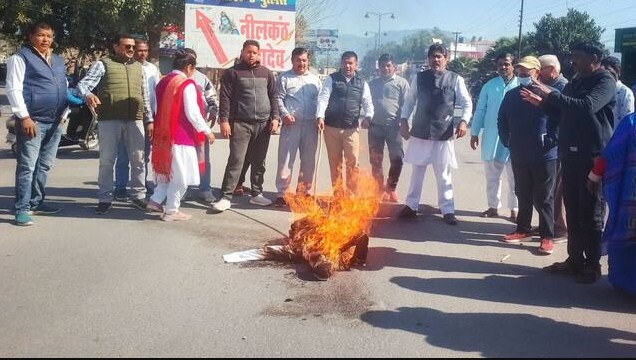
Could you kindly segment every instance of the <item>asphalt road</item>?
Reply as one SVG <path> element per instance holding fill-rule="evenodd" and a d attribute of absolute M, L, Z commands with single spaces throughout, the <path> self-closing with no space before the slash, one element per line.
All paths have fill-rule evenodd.
<path fill-rule="evenodd" d="M 83 151 L 77 147 L 61 148 L 46 191 L 50 202 L 64 210 L 59 216 L 35 217 L 36 225 L 25 229 L 11 225 L 15 162 L 6 145 L 0 145 L 0 356 L 5 357 L 187 357 L 217 356 L 262 357 L 632 357 L 636 352 L 636 300 L 613 290 L 604 276 L 596 285 L 578 285 L 571 278 L 546 275 L 540 268 L 566 257 L 566 244 L 558 245 L 552 257 L 537 256 L 537 242 L 514 246 L 499 242 L 501 235 L 514 229 L 505 219 L 482 219 L 477 215 L 486 207 L 484 174 L 478 152 L 471 151 L 465 138 L 456 144 L 460 166 L 454 175 L 458 227 L 446 226 L 431 206 L 437 202 L 432 172 L 427 177 L 421 217 L 414 221 L 400 221 L 391 217 L 400 208 L 383 205 L 381 219 L 374 222 L 368 268 L 339 273 L 327 282 L 314 282 L 305 265 L 276 263 L 224 264 L 222 254 L 258 247 L 282 238 L 290 228 L 290 213 L 274 208 L 259 208 L 248 205 L 248 198 L 238 198 L 234 209 L 218 216 L 206 215 L 204 205 L 186 202 L 185 209 L 195 217 L 187 223 L 164 223 L 121 202 L 106 217 L 93 214 L 96 203 L 97 151 Z M 213 185 L 219 188 L 228 152 L 227 140 L 219 140 L 213 146 Z M 277 137 L 272 137 L 265 190 L 273 197 Z M 328 191 L 328 171 L 325 154 L 320 170 L 320 191 Z M 406 166 L 398 191 L 404 198 L 411 170 Z M 0 96 L 3 114 L 9 113 L 5 98 Z M 368 169 L 366 147 L 360 164 Z M 5 129 L 0 126 L 0 138 L 4 139 Z"/>

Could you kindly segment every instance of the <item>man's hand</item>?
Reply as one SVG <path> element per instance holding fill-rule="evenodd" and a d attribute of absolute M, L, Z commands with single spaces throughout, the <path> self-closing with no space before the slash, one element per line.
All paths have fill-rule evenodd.
<path fill-rule="evenodd" d="M 208 116 L 208 121 L 210 124 L 210 128 L 214 127 L 216 123 L 217 118 L 215 114 L 211 113 Z"/>
<path fill-rule="evenodd" d="M 461 121 L 458 125 L 455 134 L 457 139 L 459 139 L 463 137 L 467 134 L 467 125 L 466 121 Z"/>
<path fill-rule="evenodd" d="M 276 133 L 279 127 L 279 120 L 274 119 L 274 120 L 271 121 L 269 125 L 269 130 L 270 134 L 272 134 Z"/>
<path fill-rule="evenodd" d="M 533 84 L 532 86 L 539 94 L 539 96 L 543 98 L 549 95 L 553 90 L 548 87 L 536 79 L 532 79 Z"/>
<path fill-rule="evenodd" d="M 477 136 L 471 136 L 470 143 L 471 148 L 474 150 L 476 150 L 479 145 L 479 137 Z"/>
<path fill-rule="evenodd" d="M 96 95 L 92 94 L 88 94 L 85 99 L 86 105 L 92 108 L 98 107 L 96 106 L 101 105 L 101 101 L 100 100 Z"/>
<path fill-rule="evenodd" d="M 36 137 L 37 133 L 37 127 L 35 122 L 29 117 L 20 120 L 20 123 L 23 134 L 29 138 L 33 138 Z"/>
<path fill-rule="evenodd" d="M 231 137 L 232 136 L 231 129 L 229 122 L 220 122 L 220 130 L 223 137 L 227 139 Z"/>
<path fill-rule="evenodd" d="M 211 133 L 207 134 L 207 138 L 210 144 L 213 144 L 215 142 L 216 138 L 214 134 L 214 132 L 209 132 Z"/>
<path fill-rule="evenodd" d="M 536 94 L 525 88 L 524 88 L 520 90 L 520 95 L 523 100 L 535 106 L 540 106 L 543 101 L 542 97 Z"/>
<path fill-rule="evenodd" d="M 146 125 L 146 135 L 151 142 L 153 140 L 154 132 L 154 123 L 151 122 Z"/>
<path fill-rule="evenodd" d="M 316 124 L 317 126 L 318 131 L 322 132 L 323 131 L 324 131 L 325 126 L 324 119 L 322 118 L 317 118 Z"/>
<path fill-rule="evenodd" d="M 361 128 L 364 129 L 369 129 L 370 125 L 370 119 L 369 117 L 365 117 L 362 121 L 361 124 Z"/>
<path fill-rule="evenodd" d="M 286 125 L 293 125 L 296 121 L 295 117 L 289 114 L 290 115 L 286 115 L 283 119 L 283 124 Z"/>
<path fill-rule="evenodd" d="M 587 180 L 587 186 L 586 184 L 587 189 L 590 194 L 595 195 L 599 192 L 600 188 L 600 182 L 597 182 L 590 179 Z"/>
<path fill-rule="evenodd" d="M 408 122 L 403 119 L 403 121 L 401 121 L 400 128 L 400 135 L 406 140 L 408 140 L 410 137 L 410 128 Z"/>

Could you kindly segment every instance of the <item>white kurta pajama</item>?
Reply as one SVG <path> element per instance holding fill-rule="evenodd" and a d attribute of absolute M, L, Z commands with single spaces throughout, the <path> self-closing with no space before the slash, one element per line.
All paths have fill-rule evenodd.
<path fill-rule="evenodd" d="M 200 182 L 200 173 L 196 148 L 193 146 L 172 144 L 172 157 L 170 181 L 166 182 L 164 178 L 160 176 L 155 178 L 157 185 L 151 198 L 154 203 L 161 204 L 165 201 L 165 214 L 174 214 L 178 212 L 180 207 L 180 202 L 187 190 L 188 186 L 197 186 Z M 183 94 L 183 103 L 186 117 L 189 122 L 197 132 L 202 132 L 208 135 L 211 131 L 210 127 L 205 122 L 198 104 L 198 96 L 194 84 L 190 84 L 185 87 Z"/>
<path fill-rule="evenodd" d="M 405 202 L 412 210 L 417 211 L 420 203 L 427 165 L 432 165 L 436 178 L 438 194 L 438 206 L 443 215 L 455 213 L 451 170 L 458 168 L 454 147 L 454 138 L 446 141 L 427 140 L 411 136 L 407 143 L 404 162 L 412 165 L 412 174 L 408 192 Z M 463 78 L 459 75 L 454 88 L 456 96 L 456 105 L 461 111 L 460 119 L 468 123 L 472 113 L 472 102 Z M 412 80 L 401 118 L 409 118 L 416 107 L 418 93 L 417 76 Z"/>

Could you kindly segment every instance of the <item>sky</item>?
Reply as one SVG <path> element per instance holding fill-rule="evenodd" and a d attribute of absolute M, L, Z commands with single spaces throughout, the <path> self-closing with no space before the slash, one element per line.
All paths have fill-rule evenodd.
<path fill-rule="evenodd" d="M 364 17 L 365 12 L 387 13 L 391 12 L 395 14 L 395 20 L 385 15 L 381 20 L 382 31 L 417 29 L 438 27 L 443 30 L 460 32 L 469 39 L 474 36 L 495 40 L 503 36 L 518 37 L 518 23 L 521 0 L 367 0 L 334 0 L 336 15 L 320 25 L 326 28 L 337 28 L 344 34 L 362 35 L 367 31 L 378 31 L 378 16 L 372 16 L 368 19 Z M 598 24 L 606 29 L 601 41 L 613 47 L 614 35 L 614 28 L 636 27 L 636 1 L 632 0 L 525 0 L 523 33 L 534 30 L 533 24 L 548 12 L 557 17 L 566 15 L 568 7 L 587 12 Z"/>

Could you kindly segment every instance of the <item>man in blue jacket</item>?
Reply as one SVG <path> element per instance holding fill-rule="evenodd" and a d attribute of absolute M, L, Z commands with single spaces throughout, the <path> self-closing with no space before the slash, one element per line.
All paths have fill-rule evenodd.
<path fill-rule="evenodd" d="M 538 250 L 540 254 L 549 255 L 553 252 L 554 223 L 553 210 L 554 212 L 553 192 L 556 175 L 558 123 L 547 115 L 545 110 L 534 106 L 523 100 L 520 94 L 522 89 L 530 87 L 537 78 L 541 67 L 539 60 L 531 56 L 526 56 L 515 66 L 520 85 L 507 93 L 500 107 L 498 122 L 499 135 L 503 144 L 510 150 L 515 181 L 515 190 L 519 203 L 519 211 L 516 230 L 504 236 L 503 241 L 507 243 L 518 243 L 522 241 L 531 239 L 531 222 L 533 204 L 539 215 L 539 230 L 541 242 Z"/>
<path fill-rule="evenodd" d="M 56 214 L 61 210 L 44 204 L 45 190 L 48 174 L 53 165 L 62 131 L 60 124 L 61 117 L 67 106 L 67 91 L 66 68 L 62 58 L 52 53 L 53 30 L 49 24 L 38 21 L 27 30 L 28 43 L 9 59 L 7 65 L 7 94 L 13 113 L 18 120 L 16 132 L 18 148 L 17 155 L 16 180 L 15 223 L 20 226 L 28 226 L 33 224 L 30 214 Z"/>

